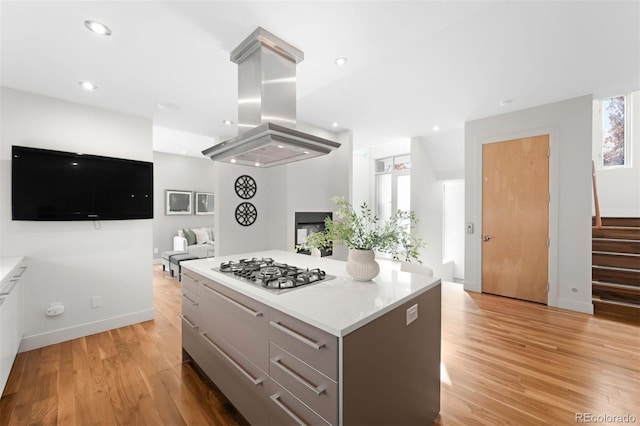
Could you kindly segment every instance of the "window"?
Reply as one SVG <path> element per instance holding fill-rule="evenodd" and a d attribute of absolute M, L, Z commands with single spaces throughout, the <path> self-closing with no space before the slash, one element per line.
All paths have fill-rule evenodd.
<path fill-rule="evenodd" d="M 411 168 L 410 155 L 404 155 L 375 160 L 375 166 L 376 204 L 375 213 L 378 218 L 383 221 L 387 220 L 398 210 L 410 211 L 410 170 Z"/>
<path fill-rule="evenodd" d="M 617 167 L 629 165 L 628 147 L 627 124 L 627 96 L 618 96 L 604 99 L 600 102 L 601 130 L 601 151 L 602 167 Z"/>

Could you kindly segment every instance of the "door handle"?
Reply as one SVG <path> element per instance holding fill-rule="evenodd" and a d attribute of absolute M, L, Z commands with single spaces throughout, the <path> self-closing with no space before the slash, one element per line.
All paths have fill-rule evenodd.
<path fill-rule="evenodd" d="M 483 238 L 482 236 L 484 242 L 487 242 L 493 238 L 491 235 L 489 235 L 485 234 L 484 236 L 483 234 Z"/>

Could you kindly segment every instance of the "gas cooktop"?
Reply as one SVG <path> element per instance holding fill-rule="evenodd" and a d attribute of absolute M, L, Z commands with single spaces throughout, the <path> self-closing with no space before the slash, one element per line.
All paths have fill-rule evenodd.
<path fill-rule="evenodd" d="M 324 271 L 317 268 L 312 269 L 306 268 L 302 268 L 278 262 L 270 258 L 254 258 L 250 259 L 243 259 L 221 263 L 219 267 L 213 268 L 213 270 L 232 275 L 236 278 L 243 281 L 261 285 L 264 288 L 279 293 L 306 285 L 317 283 L 335 278 L 335 276 L 327 275 Z"/>
<path fill-rule="evenodd" d="M 239 280 L 259 285 L 264 288 L 277 293 L 335 278 L 333 275 L 328 275 L 322 270 L 318 268 L 311 269 L 307 268 L 302 268 L 284 263 L 279 263 L 270 258 L 263 258 L 259 259 L 255 258 L 249 259 L 241 259 L 237 261 L 223 262 L 216 268 L 212 268 L 213 270 L 232 275 Z"/>

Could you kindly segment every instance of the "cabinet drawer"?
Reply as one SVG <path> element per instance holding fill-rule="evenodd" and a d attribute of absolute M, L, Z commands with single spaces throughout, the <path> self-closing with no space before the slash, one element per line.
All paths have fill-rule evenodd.
<path fill-rule="evenodd" d="M 330 423 L 337 424 L 338 414 L 338 388 L 337 383 L 299 360 L 271 342 L 270 347 L 270 367 L 269 374 L 271 378 L 294 395 Z"/>
<path fill-rule="evenodd" d="M 199 313 L 200 305 L 200 301 L 198 296 L 187 289 L 188 288 L 183 287 L 182 294 L 182 315 L 189 318 L 192 322 L 201 323 L 201 317 Z"/>
<path fill-rule="evenodd" d="M 275 310 L 270 310 L 269 339 L 288 352 L 324 374 L 334 381 L 338 381 L 338 341 L 337 337 Z"/>
<path fill-rule="evenodd" d="M 267 374 L 223 341 L 217 339 L 208 333 L 200 333 L 200 342 L 205 347 L 206 353 L 204 359 L 193 358 L 207 375 L 252 425 L 268 425 L 268 401 L 267 386 L 268 378 Z"/>
<path fill-rule="evenodd" d="M 200 297 L 202 291 L 199 282 L 203 278 L 199 275 L 189 271 L 185 268 L 182 272 L 182 277 L 181 284 L 183 289 L 187 289 Z"/>
<path fill-rule="evenodd" d="M 187 290 L 182 290 L 182 317 L 183 321 L 185 320 L 193 326 L 198 327 L 199 331 L 204 331 L 201 326 L 202 324 L 202 319 L 200 315 L 199 309 L 199 305 L 195 296 Z"/>
<path fill-rule="evenodd" d="M 218 338 L 223 339 L 263 370 L 268 372 L 268 332 L 267 307 L 258 302 L 226 287 L 207 279 L 202 279 L 200 283 L 202 287 L 202 296 L 199 307 L 200 317 L 207 331 Z"/>
<path fill-rule="evenodd" d="M 182 316 L 181 326 L 182 324 L 182 347 L 193 359 L 198 360 L 205 358 L 205 353 L 199 333 L 197 324 L 190 322 L 190 320 Z"/>
<path fill-rule="evenodd" d="M 290 393 L 271 379 L 268 384 L 269 404 L 269 419 L 270 425 L 276 426 L 295 425 L 330 425 L 328 423 Z"/>

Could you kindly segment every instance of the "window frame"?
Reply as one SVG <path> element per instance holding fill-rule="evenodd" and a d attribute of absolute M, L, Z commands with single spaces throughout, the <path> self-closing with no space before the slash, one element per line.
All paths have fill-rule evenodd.
<path fill-rule="evenodd" d="M 631 147 L 632 141 L 632 125 L 633 109 L 631 93 L 620 94 L 603 97 L 596 100 L 596 110 L 594 115 L 595 129 L 595 137 L 597 141 L 597 153 L 598 161 L 596 162 L 598 170 L 611 170 L 629 168 L 633 167 L 632 160 L 632 151 Z M 624 97 L 624 164 L 620 165 L 604 165 L 604 138 L 605 137 L 603 125 L 604 101 L 616 97 Z"/>
<path fill-rule="evenodd" d="M 393 215 L 398 209 L 397 181 L 399 176 L 410 176 L 411 168 L 410 153 L 404 154 L 392 155 L 374 159 L 374 183 L 375 205 L 373 210 L 376 217 L 384 221 L 388 220 L 390 218 L 381 218 L 378 210 L 379 200 L 379 192 L 377 176 L 387 174 L 391 175 L 391 214 Z M 376 166 L 378 161 L 381 161 L 391 159 L 392 165 L 391 170 L 378 172 Z M 409 168 L 401 169 L 397 169 L 394 167 L 396 163 L 395 158 L 409 157 Z"/>

